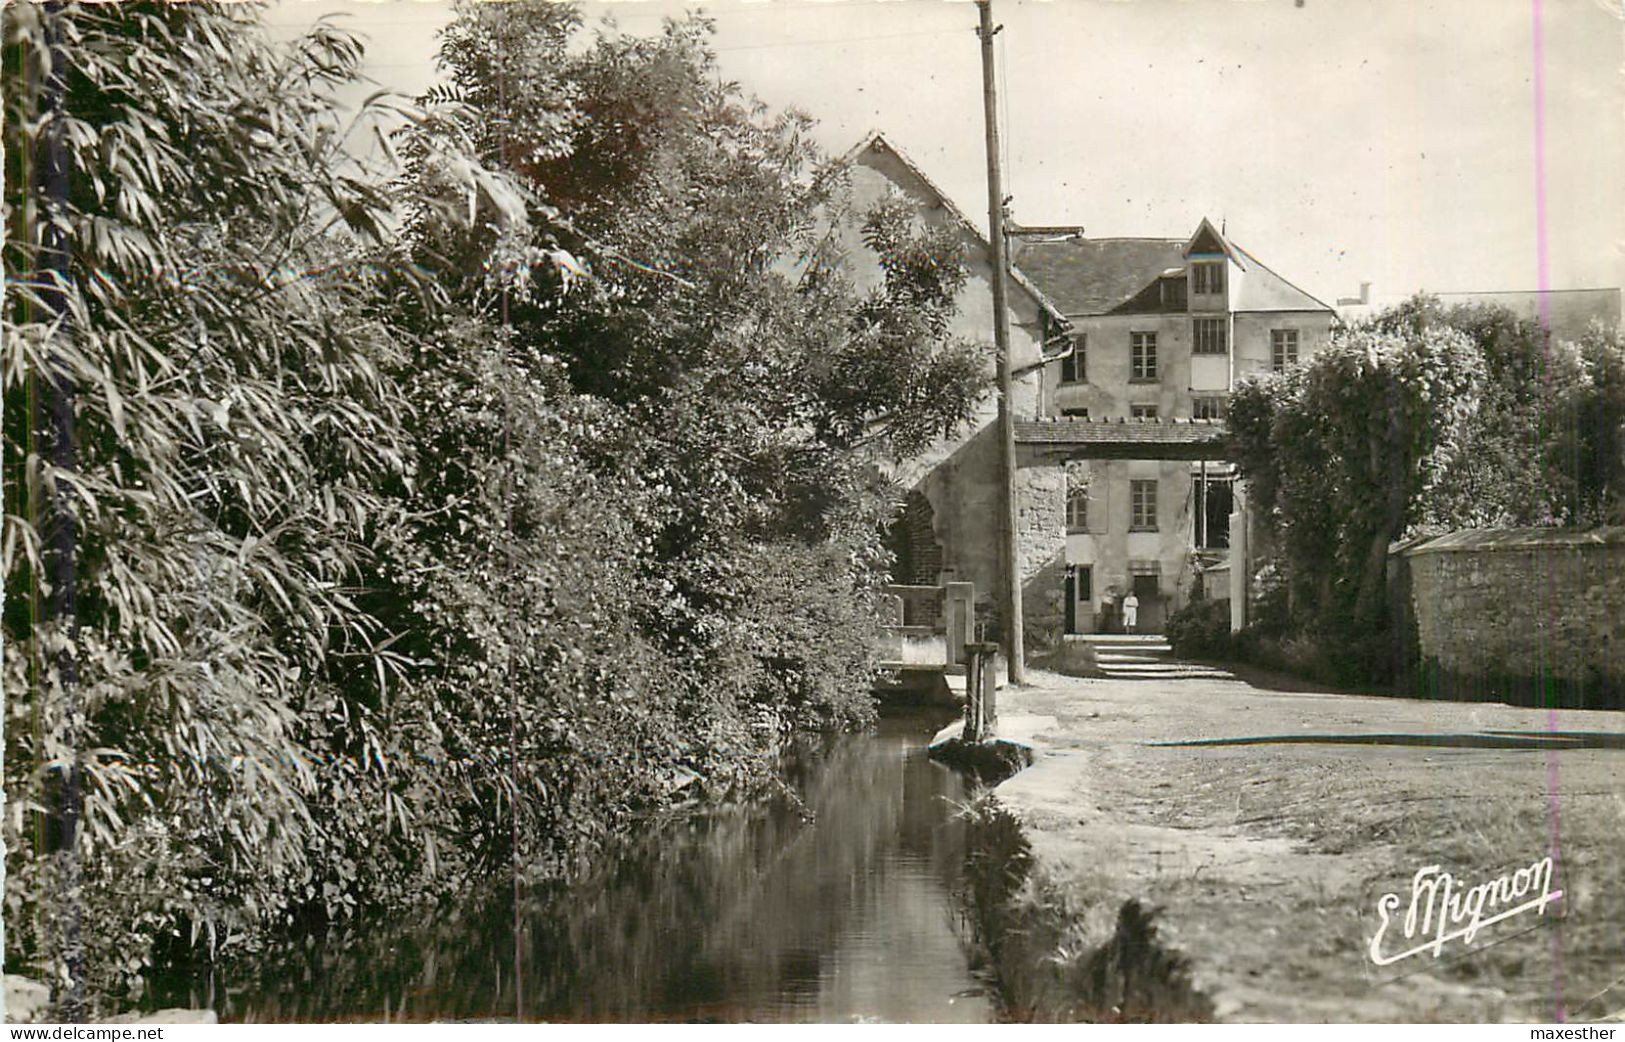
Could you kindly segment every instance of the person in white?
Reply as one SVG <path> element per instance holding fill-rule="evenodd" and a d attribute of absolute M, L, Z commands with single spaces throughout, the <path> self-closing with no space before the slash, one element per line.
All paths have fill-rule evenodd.
<path fill-rule="evenodd" d="M 1137 622 L 1137 612 L 1139 604 L 1137 597 L 1131 590 L 1122 603 L 1125 632 L 1132 633 L 1136 632 Z"/>

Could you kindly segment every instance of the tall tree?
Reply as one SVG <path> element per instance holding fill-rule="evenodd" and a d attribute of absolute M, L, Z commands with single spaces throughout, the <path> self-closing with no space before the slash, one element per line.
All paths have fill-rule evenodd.
<path fill-rule="evenodd" d="M 1483 356 L 1468 338 L 1456 330 L 1412 327 L 1392 330 L 1379 326 L 1341 332 L 1307 364 L 1243 384 L 1233 395 L 1230 412 L 1239 460 L 1256 507 L 1274 524 L 1287 561 L 1294 610 L 1320 628 L 1370 632 L 1380 631 L 1386 606 L 1384 569 L 1388 545 L 1417 521 L 1430 490 L 1461 456 L 1481 397 Z"/>
<path fill-rule="evenodd" d="M 857 527 L 841 514 L 866 510 L 863 445 L 905 450 L 967 416 L 985 381 L 979 351 L 948 336 L 946 319 L 964 275 L 956 249 L 940 237 L 910 226 L 893 207 L 863 216 L 886 283 L 869 297 L 856 293 L 837 259 L 815 257 L 828 220 L 844 219 L 841 172 L 814 149 L 804 115 L 770 113 L 718 78 L 706 19 L 670 22 L 653 38 L 629 37 L 605 26 L 586 47 L 573 44 L 581 28 L 569 8 L 523 3 L 464 7 L 444 38 L 441 55 L 452 89 L 443 95 L 463 104 L 484 158 L 523 183 L 532 224 L 526 241 L 497 242 L 483 269 L 515 272 L 498 292 L 468 298 L 511 329 L 517 359 L 557 359 L 573 390 L 619 405 L 639 436 L 614 445 L 615 455 L 633 460 L 663 501 L 648 582 L 674 592 L 648 605 L 647 631 L 682 654 L 718 654 L 744 665 L 745 644 L 724 639 L 746 594 L 729 562 L 768 542 L 782 548 L 781 559 Z M 566 287 L 546 269 L 538 278 L 501 258 L 548 258 L 564 253 L 591 274 Z M 459 253 L 459 239 L 443 250 L 429 228 L 418 240 L 431 255 Z"/>

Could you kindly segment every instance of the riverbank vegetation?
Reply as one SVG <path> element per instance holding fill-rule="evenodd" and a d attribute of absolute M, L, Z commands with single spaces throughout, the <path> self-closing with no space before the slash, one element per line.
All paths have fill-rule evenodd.
<path fill-rule="evenodd" d="M 443 84 L 419 100 L 375 95 L 353 115 L 336 99 L 359 78 L 361 45 L 324 24 L 286 45 L 270 41 L 254 6 L 198 5 L 9 5 L 4 12 L 6 250 L 4 434 L 6 968 L 47 979 L 64 1020 L 133 1002 L 155 961 L 220 957 L 292 931 L 435 899 L 510 865 L 544 878 L 566 876 L 675 793 L 747 792 L 765 779 L 780 736 L 865 722 L 890 495 L 868 465 L 965 421 L 985 382 L 981 347 L 953 340 L 947 322 L 964 275 L 956 246 L 887 203 L 852 213 L 840 167 L 811 146 L 805 117 L 767 110 L 718 78 L 703 17 L 672 24 L 648 39 L 586 30 L 572 7 L 548 2 L 466 6 L 442 38 Z M 827 248 L 834 221 L 861 226 L 869 258 L 843 258 Z M 864 289 L 853 264 L 876 265 L 883 278 Z"/>
<path fill-rule="evenodd" d="M 965 926 L 980 969 L 997 980 L 1005 1019 L 1017 1023 L 1143 1023 L 1204 1022 L 1213 1019 L 1213 1003 L 1193 986 L 1189 961 L 1158 938 L 1157 910 L 1105 887 L 1091 887 L 1078 878 L 1056 878 L 1053 867 L 1034 855 L 1024 824 L 986 790 L 961 811 L 967 823 L 966 882 L 960 897 Z"/>
<path fill-rule="evenodd" d="M 1575 344 L 1551 339 L 1538 324 L 1495 305 L 1443 305 L 1424 295 L 1334 334 L 1331 344 L 1300 366 L 1244 381 L 1231 397 L 1229 414 L 1234 446 L 1258 525 L 1248 629 L 1232 638 L 1226 610 L 1197 601 L 1169 621 L 1168 632 L 1177 654 L 1245 660 L 1335 684 L 1409 686 L 1414 668 L 1414 640 L 1400 631 L 1388 588 L 1388 551 L 1392 541 L 1464 528 L 1584 527 L 1625 522 L 1625 350 L 1616 331 L 1593 330 Z"/>

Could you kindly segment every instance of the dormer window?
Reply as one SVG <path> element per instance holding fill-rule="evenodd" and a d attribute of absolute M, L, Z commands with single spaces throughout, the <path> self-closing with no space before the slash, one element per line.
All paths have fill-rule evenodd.
<path fill-rule="evenodd" d="M 1224 290 L 1224 260 L 1193 262 L 1190 267 L 1191 277 L 1191 291 L 1193 295 L 1209 295 L 1222 294 Z"/>
<path fill-rule="evenodd" d="M 1165 308 L 1176 310 L 1183 310 L 1187 301 L 1185 271 L 1176 268 L 1163 273 L 1159 279 L 1161 304 Z"/>

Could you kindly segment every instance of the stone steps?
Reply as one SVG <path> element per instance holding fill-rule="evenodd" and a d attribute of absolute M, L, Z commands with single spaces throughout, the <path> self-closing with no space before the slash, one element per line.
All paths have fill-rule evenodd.
<path fill-rule="evenodd" d="M 1218 668 L 1184 661 L 1173 657 L 1171 646 L 1161 634 L 1120 634 L 1098 635 L 1090 634 L 1069 638 L 1089 645 L 1094 652 L 1097 666 L 1105 676 L 1112 679 L 1137 680 L 1229 679 L 1233 674 Z"/>

